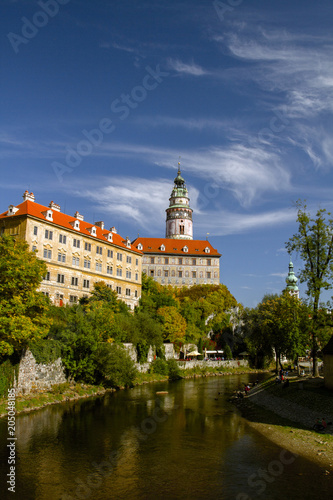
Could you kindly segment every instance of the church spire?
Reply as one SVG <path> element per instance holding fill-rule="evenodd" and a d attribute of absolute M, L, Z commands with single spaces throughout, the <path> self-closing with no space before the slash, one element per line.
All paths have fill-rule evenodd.
<path fill-rule="evenodd" d="M 293 295 L 299 297 L 299 290 L 297 284 L 298 278 L 295 276 L 294 271 L 294 267 L 292 261 L 290 260 L 289 266 L 289 270 L 288 275 L 286 279 L 287 286 L 286 288 L 292 296 Z"/>

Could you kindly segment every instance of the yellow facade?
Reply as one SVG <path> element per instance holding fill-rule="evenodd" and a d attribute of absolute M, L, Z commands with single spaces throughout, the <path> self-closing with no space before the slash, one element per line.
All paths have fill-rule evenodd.
<path fill-rule="evenodd" d="M 0 215 L 1 234 L 8 234 L 26 241 L 30 250 L 35 251 L 38 258 L 46 262 L 48 271 L 40 286 L 40 290 L 49 297 L 54 304 L 59 305 L 78 302 L 81 297 L 89 296 L 95 282 L 104 281 L 110 288 L 118 293 L 118 298 L 122 300 L 132 309 L 137 306 L 141 293 L 141 276 L 142 254 L 132 247 L 128 239 L 123 239 L 114 231 L 104 231 L 103 223 L 87 224 L 80 215 L 76 218 L 61 214 L 61 220 L 69 219 L 73 229 L 66 227 L 56 222 L 59 211 L 51 211 L 51 220 L 47 220 L 50 208 L 35 204 L 35 206 L 44 208 L 45 220 L 38 216 L 30 214 L 31 210 L 24 210 L 23 204 L 17 206 L 17 211 L 12 214 L 8 211 Z M 86 232 L 91 230 L 91 235 L 75 228 L 76 220 Z"/>

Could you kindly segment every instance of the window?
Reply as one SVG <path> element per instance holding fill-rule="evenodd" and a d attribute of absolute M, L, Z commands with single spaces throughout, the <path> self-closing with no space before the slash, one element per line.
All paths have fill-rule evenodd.
<path fill-rule="evenodd" d="M 154 276 L 154 270 L 150 270 L 150 276 Z"/>
<path fill-rule="evenodd" d="M 107 251 L 107 255 L 109 258 L 113 258 L 113 250 L 108 249 Z"/>
<path fill-rule="evenodd" d="M 62 274 L 57 274 L 57 282 L 60 283 L 64 283 L 64 275 Z"/>
<path fill-rule="evenodd" d="M 100 246 L 96 246 L 96 252 L 97 254 L 102 255 L 102 247 Z"/>
<path fill-rule="evenodd" d="M 45 277 L 43 277 L 43 280 L 50 281 L 50 272 L 47 272 Z"/>
<path fill-rule="evenodd" d="M 110 284 L 106 284 L 107 288 L 112 289 L 112 285 Z"/>
<path fill-rule="evenodd" d="M 138 297 L 138 293 L 136 289 L 134 293 L 135 297 L 136 299 Z"/>
<path fill-rule="evenodd" d="M 46 228 L 45 233 L 45 238 L 51 240 L 53 239 L 53 231 L 47 230 Z"/>
<path fill-rule="evenodd" d="M 90 281 L 86 279 L 84 279 L 83 282 L 83 287 L 85 288 L 89 288 L 90 286 Z"/>
<path fill-rule="evenodd" d="M 164 276 L 167 277 L 169 276 L 169 271 L 167 270 L 165 271 L 164 272 Z"/>
<path fill-rule="evenodd" d="M 165 258 L 164 261 L 165 264 L 169 264 L 169 258 Z"/>
<path fill-rule="evenodd" d="M 77 303 L 77 301 L 78 297 L 73 295 L 70 295 L 70 303 Z"/>
<path fill-rule="evenodd" d="M 183 261 L 183 259 L 181 258 L 178 259 L 178 264 L 181 265 L 182 265 Z"/>
<path fill-rule="evenodd" d="M 125 291 L 126 296 L 130 296 L 131 294 L 131 290 L 127 288 L 126 289 L 126 293 Z"/>
<path fill-rule="evenodd" d="M 90 252 L 91 250 L 91 243 L 89 243 L 85 242 L 85 250 Z"/>
<path fill-rule="evenodd" d="M 78 286 L 78 278 L 76 277 L 72 277 L 71 280 L 71 285 L 74 286 Z"/>
<path fill-rule="evenodd" d="M 138 266 L 138 259 L 136 259 L 136 266 Z"/>
<path fill-rule="evenodd" d="M 127 279 L 131 279 L 131 271 L 126 271 L 126 277 Z"/>
<path fill-rule="evenodd" d="M 117 260 L 122 261 L 122 254 L 121 253 L 117 253 Z"/>
<path fill-rule="evenodd" d="M 207 279 L 211 279 L 211 272 L 207 272 Z"/>
<path fill-rule="evenodd" d="M 181 236 L 182 235 L 184 235 L 184 225 L 180 225 L 179 228 Z"/>
<path fill-rule="evenodd" d="M 37 248 L 34 244 L 32 247 L 32 252 L 37 252 Z"/>
<path fill-rule="evenodd" d="M 207 259 L 207 266 L 211 266 L 211 259 Z"/>
<path fill-rule="evenodd" d="M 38 227 L 36 226 L 34 226 L 34 229 L 33 234 L 36 235 L 38 234 Z"/>
<path fill-rule="evenodd" d="M 45 249 L 44 249 L 43 253 L 43 257 L 49 259 L 53 258 L 52 257 L 52 254 L 51 250 Z"/>
<path fill-rule="evenodd" d="M 49 292 L 42 292 L 43 295 L 47 297 L 49 297 Z"/>
<path fill-rule="evenodd" d="M 132 261 L 132 260 L 131 256 L 127 256 L 126 258 L 126 262 L 129 263 L 133 262 Z"/>
<path fill-rule="evenodd" d="M 196 278 L 196 274 L 197 275 L 196 271 L 192 271 L 192 278 Z"/>
<path fill-rule="evenodd" d="M 117 273 L 116 271 L 117 276 L 121 277 L 122 275 L 122 269 L 121 268 L 117 268 Z"/>
<path fill-rule="evenodd" d="M 80 248 L 80 240 L 75 238 L 73 240 L 73 246 L 77 248 Z"/>
<path fill-rule="evenodd" d="M 73 256 L 72 259 L 72 265 L 75 266 L 79 266 L 79 257 Z"/>
<path fill-rule="evenodd" d="M 155 258 L 153 257 L 150 258 L 150 263 L 153 264 L 154 264 L 155 260 Z"/>
<path fill-rule="evenodd" d="M 66 262 L 66 255 L 63 253 L 58 253 L 58 262 Z"/>
<path fill-rule="evenodd" d="M 196 265 L 196 259 L 194 259 L 196 258 L 192 259 L 192 265 Z"/>
<path fill-rule="evenodd" d="M 182 271 L 178 271 L 178 277 L 181 278 L 182 276 Z"/>
<path fill-rule="evenodd" d="M 102 263 L 100 263 L 96 262 L 95 265 L 95 270 L 99 272 L 102 272 Z"/>
<path fill-rule="evenodd" d="M 135 280 L 138 281 L 138 278 L 139 276 L 137 272 L 135 275 Z"/>
<path fill-rule="evenodd" d="M 65 245 L 67 240 L 67 236 L 65 235 L 59 234 L 59 243 L 61 243 Z"/>
<path fill-rule="evenodd" d="M 113 273 L 113 267 L 109 265 L 107 267 L 107 274 L 108 274 L 112 275 Z"/>
<path fill-rule="evenodd" d="M 119 294 L 121 294 L 121 287 L 117 286 L 116 288 L 116 292 Z"/>
<path fill-rule="evenodd" d="M 86 259 L 84 259 L 84 268 L 90 269 L 91 265 L 91 264 L 90 260 Z"/>

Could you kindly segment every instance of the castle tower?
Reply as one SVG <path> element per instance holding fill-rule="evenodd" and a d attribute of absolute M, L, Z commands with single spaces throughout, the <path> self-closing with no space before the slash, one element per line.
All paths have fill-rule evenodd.
<path fill-rule="evenodd" d="M 180 163 L 178 163 L 178 172 L 177 176 L 174 180 L 174 186 L 169 201 L 170 201 L 169 208 L 166 209 L 166 238 L 192 240 L 193 238 L 193 231 L 192 210 L 189 205 L 189 200 L 188 191 L 186 187 L 185 180 L 182 178 L 180 168 Z"/>
<path fill-rule="evenodd" d="M 286 288 L 289 292 L 290 294 L 295 296 L 299 299 L 299 290 L 297 284 L 298 279 L 296 276 L 295 277 L 293 264 L 290 259 L 289 268 L 289 270 L 288 275 L 286 279 L 287 286 Z"/>

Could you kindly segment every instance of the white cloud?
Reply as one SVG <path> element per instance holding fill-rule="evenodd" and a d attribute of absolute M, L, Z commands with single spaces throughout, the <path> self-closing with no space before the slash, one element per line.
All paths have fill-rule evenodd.
<path fill-rule="evenodd" d="M 194 63 L 195 62 L 189 63 L 185 63 L 177 59 L 173 59 L 169 58 L 168 63 L 169 68 L 181 74 L 188 74 L 194 76 L 201 76 L 209 74 L 209 72 L 200 66 Z"/>

